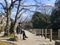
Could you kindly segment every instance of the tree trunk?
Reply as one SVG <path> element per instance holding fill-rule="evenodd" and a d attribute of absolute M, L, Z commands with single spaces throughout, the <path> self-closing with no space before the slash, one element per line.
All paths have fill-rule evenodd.
<path fill-rule="evenodd" d="M 10 18 L 11 11 L 9 9 L 7 12 L 7 18 L 6 25 L 5 34 L 3 35 L 9 35 L 11 33 L 9 32 L 11 23 Z"/>
<path fill-rule="evenodd" d="M 14 37 L 15 37 L 17 25 L 17 23 L 15 23 L 14 26 Z"/>

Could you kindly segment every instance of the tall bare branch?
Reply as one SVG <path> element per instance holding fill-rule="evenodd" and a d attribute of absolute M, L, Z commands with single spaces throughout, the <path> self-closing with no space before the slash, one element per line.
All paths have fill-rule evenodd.
<path fill-rule="evenodd" d="M 6 8 L 8 8 L 8 5 L 7 0 L 4 0 L 6 5 Z"/>

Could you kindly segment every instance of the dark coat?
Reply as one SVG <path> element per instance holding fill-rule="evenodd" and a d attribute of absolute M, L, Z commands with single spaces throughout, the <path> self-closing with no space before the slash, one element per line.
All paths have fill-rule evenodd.
<path fill-rule="evenodd" d="M 20 25 L 18 25 L 16 31 L 17 34 L 22 34 L 22 29 Z"/>

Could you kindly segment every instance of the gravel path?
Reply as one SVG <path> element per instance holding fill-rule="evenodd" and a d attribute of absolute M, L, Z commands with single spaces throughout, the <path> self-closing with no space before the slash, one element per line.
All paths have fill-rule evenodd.
<path fill-rule="evenodd" d="M 15 43 L 18 45 L 55 45 L 55 41 L 49 42 L 51 41 L 47 38 L 46 40 L 45 38 L 40 36 L 36 36 L 36 35 L 31 33 L 27 31 L 25 31 L 25 32 L 28 37 L 26 40 L 21 40 Z"/>
<path fill-rule="evenodd" d="M 47 38 L 46 40 L 45 38 L 40 36 L 36 36 L 35 34 L 30 33 L 30 32 L 25 30 L 25 32 L 28 37 L 27 39 L 26 37 L 26 40 L 12 41 L 2 40 L 5 41 L 17 44 L 18 45 L 55 45 L 55 41 L 51 40 L 53 41 L 51 43 L 50 40 Z M 1 38 L 0 37 L 0 39 L 1 39 Z"/>

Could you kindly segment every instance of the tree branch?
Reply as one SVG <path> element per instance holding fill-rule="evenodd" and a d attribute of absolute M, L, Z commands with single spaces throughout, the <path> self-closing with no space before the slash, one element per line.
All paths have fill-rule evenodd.
<path fill-rule="evenodd" d="M 17 19 L 19 19 L 22 15 L 22 14 L 26 12 L 26 11 L 27 10 L 23 11 Z"/>
<path fill-rule="evenodd" d="M 15 4 L 14 3 L 18 1 L 22 1 L 20 0 L 13 0 L 15 1 L 11 0 L 11 4 L 9 8 L 10 9 L 12 9 L 13 8 Z"/>
<path fill-rule="evenodd" d="M 33 0 L 38 4 L 42 4 L 43 3 L 36 1 L 38 0 Z"/>
<path fill-rule="evenodd" d="M 5 9 L 7 9 L 1 2 L 0 4 L 5 12 L 6 14 L 7 10 Z"/>
<path fill-rule="evenodd" d="M 20 5 L 20 0 L 18 5 L 16 14 L 15 19 L 15 24 L 16 22 L 18 17 L 18 13 Z"/>
<path fill-rule="evenodd" d="M 28 16 L 27 16 L 23 22 L 25 22 L 27 20 Z"/>
<path fill-rule="evenodd" d="M 4 0 L 6 4 L 6 8 L 8 8 L 8 5 L 7 0 Z"/>
<path fill-rule="evenodd" d="M 31 12 L 36 12 L 29 9 L 25 8 L 24 8 L 24 10 L 27 10 Z"/>
<path fill-rule="evenodd" d="M 14 3 L 18 0 L 12 1 L 14 0 L 11 0 L 11 6 L 10 4 L 9 9 L 12 9 L 14 7 Z"/>
<path fill-rule="evenodd" d="M 4 6 L 1 2 L 0 4 L 4 9 Z"/>
<path fill-rule="evenodd" d="M 33 6 L 37 7 L 41 7 L 38 5 L 22 5 L 20 6 L 27 7 L 35 7 Z"/>

